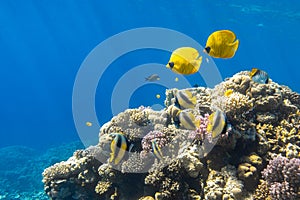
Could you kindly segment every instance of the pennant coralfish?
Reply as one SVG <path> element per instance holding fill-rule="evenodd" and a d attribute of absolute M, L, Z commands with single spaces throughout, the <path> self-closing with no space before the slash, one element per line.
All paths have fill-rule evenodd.
<path fill-rule="evenodd" d="M 112 136 L 114 136 L 114 138 L 111 143 L 111 150 L 109 162 L 115 164 L 113 165 L 118 165 L 124 157 L 126 153 L 127 152 L 132 150 L 133 144 L 130 144 L 126 137 L 121 133 L 111 133 Z"/>
<path fill-rule="evenodd" d="M 163 159 L 163 155 L 161 151 L 161 148 L 160 148 L 155 140 L 153 140 L 152 143 L 152 152 L 154 155 L 158 160 L 162 160 Z"/>

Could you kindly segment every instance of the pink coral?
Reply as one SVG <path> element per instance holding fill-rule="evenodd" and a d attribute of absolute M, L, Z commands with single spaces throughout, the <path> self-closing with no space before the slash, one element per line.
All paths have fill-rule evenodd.
<path fill-rule="evenodd" d="M 159 131 L 155 130 L 154 131 L 150 131 L 142 140 L 142 149 L 147 152 L 150 152 L 152 148 L 151 145 L 152 141 L 154 141 L 155 140 L 158 146 L 161 147 L 165 146 L 167 142 L 167 140 L 165 134 Z"/>
<path fill-rule="evenodd" d="M 266 169 L 264 169 L 262 173 L 263 177 L 267 182 L 269 189 L 270 194 L 273 199 L 296 199 L 300 198 L 299 196 L 300 172 L 300 159 L 297 158 L 289 159 L 285 157 L 279 156 L 270 161 Z"/>
<path fill-rule="evenodd" d="M 188 137 L 190 139 L 195 140 L 199 140 L 203 141 L 204 139 L 208 139 L 208 141 L 212 141 L 212 137 L 211 133 L 207 133 L 207 127 L 209 120 L 209 114 L 206 113 L 204 116 L 200 116 L 202 115 L 195 117 L 198 119 L 200 119 L 200 125 L 195 131 L 191 131 Z"/>

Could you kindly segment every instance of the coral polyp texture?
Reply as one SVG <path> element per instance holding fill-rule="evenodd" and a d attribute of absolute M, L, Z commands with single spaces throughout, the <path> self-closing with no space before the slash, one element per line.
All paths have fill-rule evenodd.
<path fill-rule="evenodd" d="M 166 90 L 165 109 L 156 112 L 149 107 L 141 107 L 134 109 L 128 109 L 115 116 L 100 128 L 99 143 L 84 150 L 77 150 L 73 156 L 66 161 L 58 163 L 44 170 L 43 179 L 45 191 L 51 199 L 120 199 L 124 200 L 141 199 L 234 199 L 300 199 L 300 165 L 300 133 L 300 95 L 287 87 L 276 83 L 271 80 L 266 84 L 260 84 L 252 81 L 247 71 L 243 71 L 225 80 L 213 88 L 200 87 L 187 89 L 197 100 L 195 106 L 184 110 L 177 105 L 176 96 L 178 88 Z M 225 114 L 226 120 L 223 131 L 214 138 L 207 128 L 210 119 L 209 115 L 217 110 Z M 126 144 L 134 148 L 116 147 L 113 133 L 119 133 L 127 139 Z M 109 162 L 113 150 L 119 152 L 123 149 L 129 150 L 120 157 L 121 161 L 116 164 Z M 186 129 L 184 123 L 193 123 L 200 120 L 195 130 Z M 180 112 L 190 113 L 184 117 L 179 118 Z M 124 141 L 116 142 L 125 145 Z"/>

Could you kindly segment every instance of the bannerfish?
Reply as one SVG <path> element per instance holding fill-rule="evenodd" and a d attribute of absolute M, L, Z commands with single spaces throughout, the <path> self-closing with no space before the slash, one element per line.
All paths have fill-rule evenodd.
<path fill-rule="evenodd" d="M 207 132 L 211 133 L 212 134 L 212 138 L 216 138 L 218 136 L 226 130 L 226 124 L 227 126 L 225 113 L 219 110 L 218 110 L 210 114 L 210 115 L 208 119 Z"/>
<path fill-rule="evenodd" d="M 124 157 L 126 153 L 126 152 L 130 152 L 133 146 L 133 144 L 130 144 L 126 137 L 121 133 L 111 133 L 110 135 L 114 136 L 114 138 L 111 143 L 110 148 L 111 146 L 111 150 L 109 162 L 115 164 L 113 165 L 118 165 L 120 162 Z"/>
<path fill-rule="evenodd" d="M 236 36 L 232 31 L 228 30 L 221 30 L 213 33 L 208 37 L 206 45 L 204 52 L 211 56 L 211 57 L 218 58 L 232 58 L 237 50 L 239 45 L 239 40 L 236 40 Z"/>
<path fill-rule="evenodd" d="M 199 69 L 202 62 L 202 57 L 197 50 L 191 47 L 182 47 L 177 49 L 172 53 L 172 54 L 168 63 L 165 67 L 169 68 L 174 72 L 180 74 L 188 75 L 196 73 Z"/>
<path fill-rule="evenodd" d="M 196 103 L 196 97 L 192 95 L 192 93 L 188 90 L 178 90 L 175 96 L 176 102 L 182 110 L 183 109 L 194 108 Z"/>
<path fill-rule="evenodd" d="M 161 149 L 158 145 L 155 139 L 154 141 L 153 139 L 152 143 L 151 147 L 152 145 L 152 152 L 154 155 L 158 160 L 162 160 L 163 159 L 163 155 L 161 151 Z"/>
<path fill-rule="evenodd" d="M 269 77 L 267 73 L 265 71 L 257 69 L 258 68 L 253 68 L 251 72 L 250 71 L 250 76 L 253 81 L 257 83 L 263 84 L 267 84 L 269 81 Z"/>
<path fill-rule="evenodd" d="M 145 82 L 146 81 L 152 82 L 160 80 L 160 78 L 158 74 L 153 74 L 145 78 Z"/>
<path fill-rule="evenodd" d="M 196 128 L 200 126 L 200 118 L 198 121 L 195 117 L 193 113 L 185 111 L 181 111 L 179 114 L 179 119 L 180 127 L 190 130 L 196 130 Z"/>
<path fill-rule="evenodd" d="M 180 112 L 182 111 L 178 108 L 178 107 L 174 105 L 170 105 L 167 110 L 167 113 L 172 120 L 173 118 L 173 123 L 174 121 L 175 125 L 179 126 L 179 117 L 178 117 Z"/>

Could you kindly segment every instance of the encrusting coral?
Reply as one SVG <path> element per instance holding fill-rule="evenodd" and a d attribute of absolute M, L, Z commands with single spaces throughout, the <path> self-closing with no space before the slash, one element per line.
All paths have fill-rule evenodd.
<path fill-rule="evenodd" d="M 243 71 L 217 85 L 213 89 L 201 87 L 188 88 L 192 95 L 196 97 L 195 107 L 183 110 L 193 114 L 196 120 L 200 120 L 200 126 L 192 130 L 187 129 L 179 122 L 178 115 L 181 111 L 177 105 L 175 96 L 179 89 L 170 89 L 166 91 L 165 109 L 156 112 L 149 107 L 141 107 L 134 109 L 128 109 L 114 117 L 100 128 L 99 143 L 84 150 L 77 150 L 69 160 L 58 163 L 46 169 L 43 174 L 45 191 L 51 199 L 152 199 L 242 199 L 299 199 L 299 184 L 300 133 L 300 95 L 287 87 L 277 84 L 271 80 L 266 84 L 259 84 L 251 80 L 249 72 Z M 133 147 L 116 165 L 108 161 L 111 155 L 111 144 L 114 137 L 112 133 L 121 133 Z M 218 137 L 213 138 L 211 133 L 207 132 L 207 125 L 210 119 L 209 115 L 217 110 L 226 114 L 226 127 Z"/>

